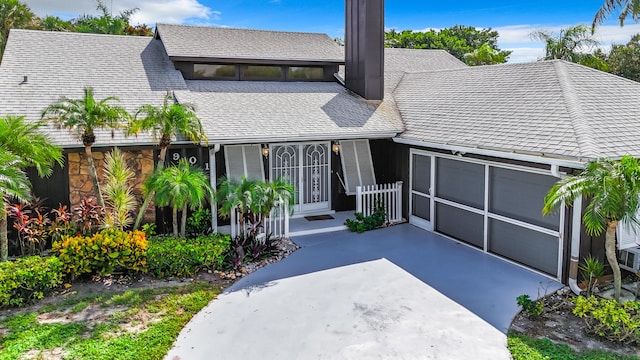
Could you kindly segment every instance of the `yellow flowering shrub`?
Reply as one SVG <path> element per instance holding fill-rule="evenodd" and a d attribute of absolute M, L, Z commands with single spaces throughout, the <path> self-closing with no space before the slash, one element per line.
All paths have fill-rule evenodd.
<path fill-rule="evenodd" d="M 145 272 L 147 263 L 147 252 L 148 245 L 145 233 L 141 231 L 126 232 L 115 229 L 105 229 L 91 236 L 82 236 L 66 237 L 52 245 L 52 249 L 63 263 L 66 273 L 74 277 L 86 274 L 92 274 L 96 273 L 102 275 L 111 274 L 117 271 L 128 272 Z"/>

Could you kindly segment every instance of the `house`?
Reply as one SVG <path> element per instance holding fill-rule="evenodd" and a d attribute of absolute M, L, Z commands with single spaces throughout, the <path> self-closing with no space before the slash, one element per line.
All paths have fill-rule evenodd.
<path fill-rule="evenodd" d="M 171 162 L 184 158 L 210 172 L 213 183 L 222 176 L 264 179 L 287 178 L 296 188 L 295 216 L 354 210 L 356 186 L 403 181 L 403 216 L 415 225 L 442 234 L 478 249 L 564 281 L 575 282 L 578 258 L 603 251 L 603 239 L 588 237 L 581 226 L 581 201 L 551 216 L 540 215 L 545 193 L 561 176 L 578 172 L 588 161 L 602 157 L 640 156 L 640 128 L 638 123 L 640 84 L 565 61 L 469 67 L 442 50 L 383 49 L 382 1 L 347 1 L 346 48 L 341 47 L 324 34 L 267 31 L 158 24 L 154 38 L 17 30 L 12 29 L 0 69 L 0 114 L 26 115 L 29 120 L 38 120 L 42 109 L 62 96 L 80 98 L 84 86 L 93 86 L 98 97 L 116 95 L 130 112 L 147 103 L 160 105 L 168 90 L 178 102 L 195 104 L 209 143 L 195 144 L 176 138 L 167 156 Z M 57 170 L 52 181 L 35 185 L 54 201 L 77 203 L 81 196 L 90 194 L 89 176 L 84 172 L 82 144 L 65 130 L 47 129 L 66 152 L 65 168 Z M 105 131 L 97 133 L 96 158 L 115 145 L 128 151 L 139 184 L 154 165 L 154 140 L 145 133 L 133 138 Z"/>

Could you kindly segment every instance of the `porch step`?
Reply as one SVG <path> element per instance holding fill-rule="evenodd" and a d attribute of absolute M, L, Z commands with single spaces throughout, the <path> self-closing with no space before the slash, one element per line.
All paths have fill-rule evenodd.
<path fill-rule="evenodd" d="M 341 225 L 339 226 L 322 228 L 305 230 L 295 231 L 290 232 L 289 235 L 290 238 L 298 236 L 312 235 L 315 234 L 326 233 L 346 230 L 348 229 L 346 225 Z"/>

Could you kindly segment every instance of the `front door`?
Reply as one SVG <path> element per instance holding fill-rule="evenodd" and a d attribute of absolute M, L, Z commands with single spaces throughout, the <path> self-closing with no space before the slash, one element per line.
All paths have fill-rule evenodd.
<path fill-rule="evenodd" d="M 315 213 L 330 210 L 330 164 L 329 143 L 285 144 L 271 145 L 270 155 L 271 179 L 283 178 L 288 180 L 295 188 L 295 205 L 294 212 L 298 214 Z"/>
<path fill-rule="evenodd" d="M 429 230 L 433 230 L 433 209 L 434 205 L 433 192 L 433 183 L 434 165 L 433 156 L 416 151 L 412 149 L 411 154 L 411 168 L 410 172 L 411 176 L 410 183 L 410 222 L 419 227 Z"/>

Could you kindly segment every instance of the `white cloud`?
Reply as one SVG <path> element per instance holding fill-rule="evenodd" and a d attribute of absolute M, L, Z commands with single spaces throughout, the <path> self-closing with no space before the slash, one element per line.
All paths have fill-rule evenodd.
<path fill-rule="evenodd" d="M 561 29 L 576 25 L 554 25 L 550 26 L 526 24 L 528 25 L 515 25 L 496 27 L 492 29 L 499 32 L 498 43 L 500 48 L 513 51 L 509 59 L 509 63 L 535 61 L 544 55 L 544 43 L 531 38 L 530 34 L 535 31 L 541 30 L 558 33 Z M 627 43 L 632 36 L 640 32 L 640 24 L 630 24 L 623 27 L 615 25 L 605 25 L 597 28 L 594 36 L 600 43 L 600 48 L 606 51 L 610 49 L 612 43 L 619 44 Z"/>
<path fill-rule="evenodd" d="M 536 61 L 544 56 L 544 48 L 540 47 L 515 47 L 511 48 L 501 48 L 505 50 L 513 51 L 509 57 L 509 63 L 513 63 L 532 62 Z"/>
<path fill-rule="evenodd" d="M 134 24 L 142 23 L 153 24 L 157 22 L 166 23 L 210 23 L 220 19 L 221 13 L 202 4 L 197 0 L 103 0 L 104 4 L 109 8 L 112 13 L 116 14 L 125 9 L 137 8 L 140 10 L 132 16 L 131 21 Z M 38 16 L 53 15 L 70 18 L 83 14 L 96 14 L 96 2 L 88 0 L 81 1 L 75 0 L 23 0 Z"/>

